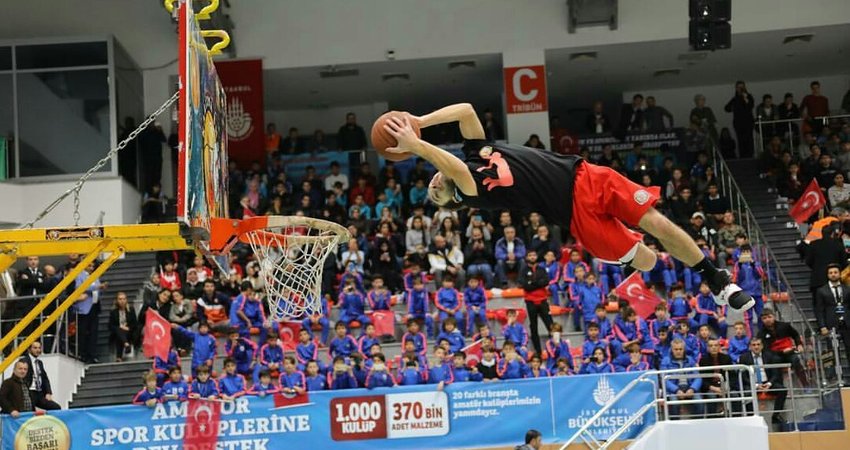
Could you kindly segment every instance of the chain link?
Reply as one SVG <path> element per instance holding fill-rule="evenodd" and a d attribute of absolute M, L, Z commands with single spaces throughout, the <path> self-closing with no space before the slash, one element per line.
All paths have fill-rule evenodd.
<path fill-rule="evenodd" d="M 83 175 L 78 180 L 75 185 L 62 194 L 49 205 L 31 221 L 21 226 L 20 229 L 32 228 L 34 224 L 41 220 L 70 195 L 74 193 L 74 210 L 73 217 L 75 226 L 79 226 L 80 214 L 79 210 L 80 204 L 80 192 L 83 186 L 93 174 L 97 172 L 107 164 L 119 151 L 123 149 L 132 141 L 160 115 L 177 101 L 179 97 L 179 91 L 174 94 L 122 141 Z"/>

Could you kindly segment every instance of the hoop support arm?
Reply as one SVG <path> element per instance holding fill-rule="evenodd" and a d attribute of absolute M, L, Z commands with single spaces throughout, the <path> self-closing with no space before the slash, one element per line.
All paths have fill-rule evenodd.
<path fill-rule="evenodd" d="M 127 253 L 169 250 L 191 250 L 192 246 L 182 234 L 181 225 L 177 223 L 167 223 L 165 224 L 143 224 L 42 228 L 7 230 L 0 231 L 0 270 L 12 259 L 22 256 L 66 255 L 72 253 L 86 254 L 94 250 L 103 241 L 109 241 L 122 246 Z"/>
<path fill-rule="evenodd" d="M 109 257 L 86 278 L 81 285 L 76 288 L 38 327 L 17 347 L 5 358 L 0 363 L 0 374 L 30 347 L 29 346 L 45 332 L 64 313 L 75 303 L 77 298 L 90 286 L 92 282 L 103 275 L 109 267 L 123 255 L 126 250 L 120 245 L 110 249 L 111 253 Z M 27 322 L 21 321 L 18 325 L 22 324 Z M 92 251 L 92 254 L 98 254 Z M 78 267 L 83 266 L 80 263 Z"/>
<path fill-rule="evenodd" d="M 101 241 L 97 247 L 86 255 L 66 276 L 19 321 L 15 325 L 11 330 L 0 339 L 0 352 L 1 352 L 42 312 L 87 268 L 89 264 L 93 263 L 100 253 L 108 247 L 110 241 Z"/>

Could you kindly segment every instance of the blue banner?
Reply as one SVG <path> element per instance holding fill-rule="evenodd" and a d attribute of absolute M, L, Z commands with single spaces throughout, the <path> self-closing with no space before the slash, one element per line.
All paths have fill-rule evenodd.
<path fill-rule="evenodd" d="M 42 449 L 64 449 L 77 450 L 97 448 L 137 450 L 170 450 L 211 447 L 193 444 L 198 429 L 203 431 L 206 424 L 219 427 L 215 449 L 325 449 L 394 449 L 400 447 L 422 449 L 510 446 L 520 443 L 529 427 L 540 430 L 546 443 L 564 442 L 602 406 L 639 375 L 626 373 L 518 380 L 489 383 L 455 383 L 438 392 L 434 385 L 336 391 L 312 392 L 304 404 L 279 407 L 272 397 L 243 397 L 227 403 L 219 403 L 215 412 L 206 404 L 171 402 L 157 405 L 153 408 L 132 405 L 56 411 L 40 416 L 25 414 L 17 419 L 3 417 L 2 449 Z M 655 398 L 653 383 L 642 383 L 596 423 L 593 429 L 598 439 L 605 439 L 641 407 Z M 624 440 L 633 437 L 655 421 L 655 411 L 651 411 L 624 435 Z"/>
<path fill-rule="evenodd" d="M 341 151 L 330 151 L 332 152 L 314 153 L 316 154 L 307 153 L 288 155 L 281 155 L 280 159 L 286 172 L 288 180 L 294 183 L 296 180 L 300 180 L 304 178 L 308 166 L 313 166 L 321 180 L 321 174 L 329 173 L 329 167 L 332 162 L 336 162 L 340 165 L 341 173 L 348 174 L 350 169 L 349 166 L 349 153 Z"/>

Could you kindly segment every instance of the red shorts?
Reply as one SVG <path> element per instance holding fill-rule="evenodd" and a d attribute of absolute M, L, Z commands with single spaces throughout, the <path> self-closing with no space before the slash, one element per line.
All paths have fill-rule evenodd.
<path fill-rule="evenodd" d="M 626 227 L 624 223 L 633 226 L 637 226 L 642 216 L 659 200 L 660 188 L 654 187 L 646 188 L 633 182 L 610 168 L 584 162 L 576 170 L 573 194 L 573 205 L 570 232 L 595 258 L 614 263 L 624 263 L 633 260 L 637 246 L 642 240 L 641 234 Z"/>

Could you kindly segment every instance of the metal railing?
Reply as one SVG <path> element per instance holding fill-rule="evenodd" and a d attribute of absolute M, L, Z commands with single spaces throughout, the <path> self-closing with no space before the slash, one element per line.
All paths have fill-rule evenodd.
<path fill-rule="evenodd" d="M 714 152 L 714 164 L 716 173 L 721 184 L 722 193 L 728 198 L 738 224 L 743 227 L 753 249 L 754 254 L 763 267 L 767 276 L 762 280 L 764 293 L 770 298 L 772 293 L 787 292 L 789 308 L 782 309 L 776 308 L 776 313 L 783 321 L 791 323 L 805 338 L 804 352 L 801 356 L 806 363 L 805 370 L 811 370 L 813 366 L 818 386 L 823 386 L 823 376 L 818 356 L 821 354 L 820 341 L 814 337 L 818 334 L 803 311 L 793 292 L 790 288 L 791 284 L 787 278 L 773 251 L 762 233 L 757 221 L 733 176 L 726 162 L 715 147 Z M 787 215 L 786 209 L 777 210 L 777 215 Z"/>
<path fill-rule="evenodd" d="M 658 410 L 659 405 L 663 405 L 666 414 L 670 405 L 694 405 L 716 403 L 718 399 L 706 399 L 696 398 L 688 400 L 668 400 L 666 387 L 664 381 L 660 390 L 656 387 L 660 379 L 685 376 L 689 378 L 701 376 L 702 372 L 712 371 L 708 376 L 713 377 L 717 375 L 713 371 L 737 372 L 739 379 L 742 372 L 747 372 L 750 384 L 749 391 L 739 390 L 740 396 L 729 401 L 739 402 L 743 405 L 747 403 L 751 404 L 751 409 L 742 408 L 742 415 L 757 415 L 759 411 L 758 398 L 755 382 L 755 372 L 752 366 L 732 365 L 708 367 L 695 367 L 665 370 L 646 371 L 628 384 L 616 395 L 607 402 L 569 438 L 561 445 L 560 450 L 565 450 L 572 444 L 580 440 L 591 449 L 607 449 L 635 423 L 655 408 L 656 418 L 670 420 L 669 413 L 659 417 Z M 650 383 L 655 394 L 654 399 L 641 407 L 634 413 L 615 431 L 603 440 L 596 437 L 591 430 L 600 419 L 623 398 L 644 383 Z M 641 434 L 645 433 L 650 427 L 646 427 Z M 727 401 L 725 398 L 718 401 Z"/>
<path fill-rule="evenodd" d="M 774 135 L 779 135 L 788 140 L 788 146 L 792 151 L 794 155 L 795 144 L 794 139 L 800 139 L 799 134 L 805 119 L 801 118 L 769 120 L 763 120 L 757 116 L 755 124 L 758 130 L 759 138 L 759 154 L 764 154 L 764 143 Z M 834 120 L 842 120 L 850 118 L 850 114 L 832 114 L 825 116 L 818 116 L 813 118 L 813 120 L 821 121 L 824 127 L 830 126 L 830 122 Z M 774 126 L 774 133 L 765 137 L 764 130 L 766 126 Z M 778 127 L 784 129 L 782 133 L 776 133 Z"/>
<path fill-rule="evenodd" d="M 72 311 L 66 311 L 55 323 L 50 329 L 39 337 L 44 353 L 57 353 L 72 357 L 77 357 L 78 349 L 78 335 L 76 331 L 76 314 Z M 0 337 L 13 328 L 28 310 L 28 306 L 38 303 L 45 295 L 34 295 L 26 296 L 11 297 L 0 299 Z M 37 319 L 32 322 L 31 327 L 34 328 L 46 318 L 49 312 L 45 311 L 38 315 Z M 15 346 L 19 345 L 27 336 L 29 332 L 23 332 L 14 340 Z M 65 297 L 55 299 L 51 309 L 58 308 Z"/>

